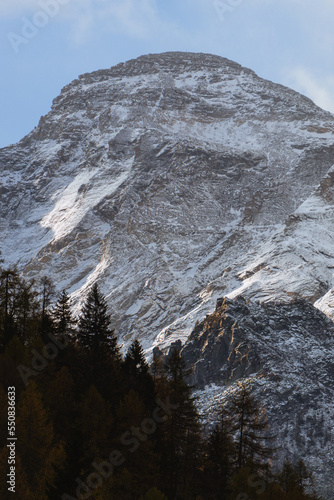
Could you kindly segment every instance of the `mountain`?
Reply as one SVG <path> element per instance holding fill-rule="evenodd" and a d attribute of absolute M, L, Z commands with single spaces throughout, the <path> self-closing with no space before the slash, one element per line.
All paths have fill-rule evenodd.
<path fill-rule="evenodd" d="M 27 277 L 52 276 L 59 289 L 68 288 L 78 307 L 92 283 L 99 282 L 110 306 L 115 328 L 125 347 L 137 335 L 149 355 L 155 347 L 164 350 L 173 342 L 182 340 L 184 354 L 194 369 L 194 376 L 208 406 L 217 399 L 210 388 L 214 386 L 222 398 L 238 378 L 251 376 L 257 383 L 267 384 L 263 401 L 269 405 L 274 423 L 279 423 L 280 408 L 288 413 L 281 432 L 291 453 L 298 449 L 312 461 L 329 432 L 331 419 L 326 417 L 321 437 L 314 436 L 315 444 L 305 450 L 297 439 L 293 417 L 296 402 L 288 409 L 291 393 L 297 402 L 308 390 L 308 362 L 315 372 L 310 396 L 305 400 L 313 417 L 318 408 L 332 410 L 334 374 L 330 358 L 333 346 L 332 324 L 323 313 L 331 319 L 334 305 L 333 253 L 334 217 L 334 117 L 297 92 L 260 78 L 252 71 L 224 58 L 207 54 L 166 53 L 141 57 L 109 69 L 83 75 L 64 88 L 38 126 L 17 144 L 0 150 L 0 207 L 1 251 L 6 267 L 17 264 Z M 255 323 L 246 327 L 240 316 L 234 316 L 244 335 L 243 340 L 258 361 L 250 362 L 251 369 L 234 371 L 231 359 L 219 355 L 216 376 L 198 378 L 200 361 L 206 371 L 212 361 L 205 348 L 193 348 L 202 337 L 201 330 L 193 329 L 196 322 L 216 314 L 216 300 L 225 296 L 230 309 L 244 300 L 250 301 L 248 318 L 255 314 Z M 318 454 L 318 469 L 332 467 L 328 453 Z M 295 350 L 306 354 L 295 369 L 293 362 Z M 292 318 L 283 329 L 266 326 L 280 324 L 291 311 Z M 317 391 L 316 380 L 328 377 L 325 389 Z M 271 371 L 284 382 L 278 383 L 262 375 Z M 309 327 L 306 310 L 316 323 L 318 329 Z M 290 372 L 295 374 L 294 385 L 287 389 Z M 216 345 L 215 332 L 210 340 Z"/>
<path fill-rule="evenodd" d="M 139 334 L 149 347 L 157 337 L 162 340 L 173 332 L 189 334 L 195 319 L 214 309 L 216 297 L 226 293 L 245 294 L 270 300 L 276 297 L 301 295 L 312 301 L 322 300 L 322 308 L 329 302 L 323 298 L 333 285 L 329 268 L 331 260 L 331 170 L 334 147 L 334 120 L 331 114 L 318 108 L 308 99 L 291 90 L 259 78 L 251 71 L 220 57 L 203 54 L 168 53 L 141 57 L 110 69 L 83 75 L 66 87 L 54 101 L 50 112 L 29 135 L 17 144 L 0 150 L 1 186 L 1 250 L 7 265 L 17 263 L 28 275 L 54 275 L 59 288 L 67 287 L 78 299 L 96 279 L 101 282 L 113 310 L 117 330 L 124 339 Z"/>

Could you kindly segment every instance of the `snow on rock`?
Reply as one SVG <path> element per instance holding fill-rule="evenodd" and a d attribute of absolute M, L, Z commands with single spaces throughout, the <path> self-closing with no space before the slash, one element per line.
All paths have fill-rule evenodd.
<path fill-rule="evenodd" d="M 1 250 L 7 265 L 17 264 L 32 276 L 55 275 L 58 287 L 66 287 L 78 301 L 93 280 L 99 281 L 110 302 L 116 329 L 127 344 L 134 335 L 140 335 L 151 348 L 153 342 L 167 346 L 173 338 L 188 335 L 195 321 L 213 310 L 217 296 L 228 293 L 232 297 L 244 292 L 264 300 L 294 296 L 302 289 L 301 295 L 313 301 L 320 299 L 332 287 L 332 277 L 327 273 L 331 252 L 331 206 L 327 195 L 314 194 L 322 179 L 328 178 L 333 161 L 334 141 L 334 123 L 332 115 L 315 106 L 310 100 L 287 88 L 259 78 L 254 72 L 226 59 L 206 54 L 167 53 L 142 57 L 109 69 L 83 75 L 67 86 L 54 101 L 50 113 L 40 119 L 39 126 L 19 143 L 0 150 L 1 188 Z M 304 221 L 288 224 L 291 215 Z M 315 219 L 326 216 L 321 227 Z M 312 213 L 307 203 L 318 210 L 317 215 Z"/>

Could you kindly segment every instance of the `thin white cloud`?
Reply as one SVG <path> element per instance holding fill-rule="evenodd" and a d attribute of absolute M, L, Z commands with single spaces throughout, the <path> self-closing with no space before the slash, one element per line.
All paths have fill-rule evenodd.
<path fill-rule="evenodd" d="M 108 25 L 112 31 L 120 31 L 124 34 L 135 37 L 144 38 L 148 36 L 152 29 L 152 27 L 156 27 L 161 24 L 155 2 L 154 0 L 123 0 L 106 3 L 104 0 L 101 0 L 101 9 L 99 13 L 99 19 L 108 19 Z M 103 8 L 102 4 L 106 4 Z"/>
<path fill-rule="evenodd" d="M 310 98 L 319 106 L 324 109 L 334 113 L 334 77 L 318 78 L 305 68 L 300 67 L 290 71 L 286 79 L 286 84 Z"/>
<path fill-rule="evenodd" d="M 19 23 L 23 15 L 33 22 L 35 14 L 42 10 L 48 13 L 50 20 L 54 20 L 58 23 L 63 22 L 70 26 L 70 37 L 73 42 L 79 44 L 89 41 L 95 33 L 119 34 L 134 38 L 145 39 L 155 36 L 165 37 L 172 31 L 182 34 L 184 30 L 177 28 L 177 24 L 171 20 L 167 21 L 163 20 L 155 0 L 10 0 L 0 0 L 0 18 L 17 18 Z"/>
<path fill-rule="evenodd" d="M 50 20 L 54 18 L 58 22 L 64 22 L 70 25 L 72 41 L 79 44 L 87 42 L 96 33 L 106 32 L 114 34 L 119 34 L 134 38 L 147 39 L 153 36 L 166 37 L 172 30 L 182 35 L 183 30 L 177 27 L 173 20 L 163 20 L 155 0 L 0 0 L 0 18 L 19 18 L 25 15 L 31 22 L 38 11 L 44 10 L 48 13 L 51 9 Z"/>
<path fill-rule="evenodd" d="M 163 40 L 169 37 L 173 34 L 174 38 L 181 40 L 187 36 L 182 28 L 179 27 L 177 23 L 172 20 L 163 19 L 163 15 L 159 11 L 156 0 L 82 0 L 86 3 L 83 9 L 82 1 L 72 0 L 68 9 L 64 10 L 64 15 L 71 24 L 71 39 L 74 43 L 81 44 L 85 43 L 97 33 L 102 33 L 125 36 L 129 38 L 141 40 Z"/>

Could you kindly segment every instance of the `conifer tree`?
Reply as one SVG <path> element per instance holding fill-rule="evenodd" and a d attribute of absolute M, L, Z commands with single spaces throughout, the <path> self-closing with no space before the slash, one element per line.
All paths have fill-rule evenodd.
<path fill-rule="evenodd" d="M 32 336 L 35 332 L 36 326 L 37 306 L 38 306 L 36 299 L 37 293 L 34 289 L 34 282 L 25 280 L 20 277 L 16 268 L 2 271 L 0 277 L 0 344 L 4 347 L 13 336 L 17 334 L 22 341 L 26 341 L 28 337 Z"/>
<path fill-rule="evenodd" d="M 55 287 L 51 280 L 51 279 L 46 276 L 43 276 L 40 280 L 40 289 L 41 303 L 41 307 L 42 317 L 43 317 L 48 313 L 48 309 L 51 303 L 52 298 L 54 295 L 55 291 Z"/>
<path fill-rule="evenodd" d="M 284 492 L 289 496 L 291 496 L 297 499 L 302 499 L 306 498 L 306 488 L 311 486 L 313 480 L 312 475 L 306 466 L 303 460 L 301 458 L 294 466 L 287 458 L 284 463 L 281 471 L 278 476 L 279 482 Z"/>
<path fill-rule="evenodd" d="M 8 269 L 6 270 L 2 270 L 0 277 L 0 348 L 3 350 L 9 341 L 17 332 L 17 325 L 15 319 L 15 315 L 17 307 L 17 302 L 20 285 L 20 279 L 16 269 Z"/>
<path fill-rule="evenodd" d="M 154 380 L 162 378 L 165 378 L 164 361 L 163 353 L 159 350 L 153 349 L 153 359 L 150 367 L 150 371 L 152 375 Z"/>
<path fill-rule="evenodd" d="M 136 339 L 131 345 L 128 350 L 125 359 L 125 366 L 131 375 L 136 376 L 148 373 L 149 369 L 148 363 L 147 363 L 143 349 L 139 341 Z"/>
<path fill-rule="evenodd" d="M 148 407 L 152 407 L 154 404 L 155 394 L 154 383 L 152 377 L 149 372 L 149 366 L 146 360 L 144 351 L 139 341 L 136 339 L 131 345 L 128 350 L 124 362 L 124 367 L 128 381 L 130 382 L 131 386 L 139 395 L 143 397 L 145 403 Z"/>
<path fill-rule="evenodd" d="M 143 400 L 132 388 L 124 397 L 120 404 L 116 414 L 117 422 L 117 433 L 123 446 L 122 451 L 124 458 L 124 463 L 115 473 L 115 480 L 114 491 L 115 497 L 121 500 L 137 498 L 144 493 L 158 482 L 158 458 L 154 450 L 154 446 L 155 434 L 157 430 L 157 425 L 151 417 L 151 412 L 146 409 Z M 119 438 L 116 442 L 119 447 Z"/>
<path fill-rule="evenodd" d="M 279 478 L 279 482 L 281 486 L 286 493 L 291 493 L 296 489 L 297 483 L 297 478 L 296 473 L 291 463 L 287 458 L 284 462 L 282 469 L 278 477 Z"/>
<path fill-rule="evenodd" d="M 296 476 L 297 477 L 298 489 L 300 494 L 304 494 L 308 486 L 311 486 L 313 483 L 313 476 L 312 474 L 307 467 L 303 459 L 299 459 L 295 466 Z"/>
<path fill-rule="evenodd" d="M 156 396 L 161 400 L 165 400 L 169 395 L 169 383 L 166 371 L 164 364 L 164 359 L 162 353 L 154 352 L 153 356 L 153 360 L 150 368 L 150 372 L 153 379 Z"/>
<path fill-rule="evenodd" d="M 20 286 L 20 281 L 17 269 L 8 269 L 6 270 L 2 270 L 0 277 L 0 302 L 2 314 L 5 319 L 8 316 L 13 315 L 15 308 L 16 298 L 18 294 L 18 289 Z"/>
<path fill-rule="evenodd" d="M 266 468 L 266 463 L 274 451 L 264 443 L 272 438 L 267 436 L 268 422 L 265 413 L 251 393 L 246 384 L 239 384 L 239 389 L 231 404 L 230 411 L 235 421 L 234 431 L 237 435 L 237 454 L 236 463 L 238 469 L 248 466 L 256 471 L 262 467 Z"/>
<path fill-rule="evenodd" d="M 224 407 L 222 408 L 220 425 L 218 423 L 209 437 L 207 444 L 207 459 L 205 465 L 205 480 L 209 491 L 213 495 L 209 498 L 223 500 L 228 497 L 230 482 L 234 468 L 235 444 L 233 440 L 232 419 Z"/>
<path fill-rule="evenodd" d="M 96 283 L 92 288 L 88 295 L 85 303 L 83 307 L 81 315 L 79 319 L 77 339 L 82 346 L 96 353 L 101 352 L 107 352 L 112 355 L 118 356 L 119 350 L 114 332 L 110 327 L 111 321 L 110 317 L 107 311 L 107 305 L 104 297 L 99 290 L 99 289 Z"/>
<path fill-rule="evenodd" d="M 167 484 L 166 486 L 169 496 L 173 497 L 191 498 L 191 489 L 196 479 L 201 446 L 201 439 L 199 418 L 197 410 L 190 386 L 186 383 L 186 378 L 189 374 L 184 361 L 175 348 L 170 354 L 167 360 L 165 367 L 169 381 L 169 396 L 174 407 L 169 418 L 164 425 L 165 439 L 166 451 L 165 449 L 166 462 L 163 468 L 166 474 Z"/>
<path fill-rule="evenodd" d="M 54 325 L 54 329 L 55 333 L 58 337 L 67 336 L 73 336 L 75 329 L 76 321 L 73 316 L 71 310 L 71 300 L 65 289 L 63 290 L 59 296 L 56 304 L 52 311 L 52 317 Z"/>
<path fill-rule="evenodd" d="M 35 336 L 37 328 L 37 317 L 38 309 L 37 292 L 34 288 L 34 281 L 22 281 L 18 299 L 17 316 L 17 324 L 18 334 L 21 340 L 25 342 Z"/>
<path fill-rule="evenodd" d="M 49 340 L 47 334 L 53 331 L 53 324 L 51 315 L 50 310 L 51 301 L 55 293 L 55 288 L 53 282 L 47 276 L 43 276 L 40 280 L 40 288 L 41 306 L 40 317 L 39 332 L 44 343 L 45 342 L 46 344 Z"/>

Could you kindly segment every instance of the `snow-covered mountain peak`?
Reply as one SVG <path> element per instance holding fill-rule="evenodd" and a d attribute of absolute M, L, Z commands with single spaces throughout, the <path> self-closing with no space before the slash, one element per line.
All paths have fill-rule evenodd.
<path fill-rule="evenodd" d="M 333 368 L 329 353 L 333 352 L 332 325 L 312 304 L 331 317 L 334 306 L 334 224 L 334 117 L 297 92 L 262 79 L 253 72 L 227 59 L 206 54 L 167 53 L 144 56 L 109 69 L 83 75 L 64 88 L 38 126 L 18 144 L 0 150 L 0 250 L 6 266 L 18 265 L 27 276 L 52 276 L 59 290 L 66 288 L 79 306 L 91 284 L 98 282 L 108 301 L 115 328 L 125 347 L 137 336 L 149 355 L 155 347 L 164 350 L 174 341 L 186 343 L 184 350 L 207 382 L 221 383 L 219 394 L 228 392 L 223 374 L 234 373 L 231 381 L 248 374 L 264 386 L 266 402 L 285 400 L 288 409 L 286 425 L 279 435 L 289 442 L 289 451 L 301 451 L 318 458 L 317 467 L 326 469 L 326 455 L 317 452 L 329 439 L 327 413 L 317 437 L 306 435 L 313 426 L 306 424 L 303 438 L 296 436 L 289 397 L 294 389 L 294 401 L 310 402 L 304 377 L 307 362 L 314 363 L 312 402 L 308 417 L 316 423 L 317 412 L 332 404 Z M 220 358 L 220 346 L 236 321 L 243 342 L 224 346 L 224 353 L 235 348 L 236 357 Z M 215 310 L 217 299 L 226 295 L 231 312 L 229 321 Z M 212 321 L 206 346 L 200 346 L 203 333 L 196 323 L 209 315 L 208 324 Z M 215 399 L 217 391 L 204 391 L 206 402 Z M 213 360 L 217 369 L 212 381 L 209 376 Z M 279 421 L 277 408 L 271 408 L 274 421 Z M 318 328 L 325 330 L 323 337 L 314 338 Z M 290 363 L 298 350 L 298 364 Z M 287 376 L 290 364 L 293 377 Z M 309 354 L 304 360 L 301 350 Z"/>
<path fill-rule="evenodd" d="M 301 217 L 309 203 L 324 204 L 323 213 L 330 213 L 328 172 L 333 163 L 334 133 L 333 116 L 314 105 L 309 99 L 287 88 L 259 78 L 254 72 L 222 57 L 181 52 L 149 55 L 107 69 L 83 75 L 67 86 L 55 100 L 49 114 L 41 118 L 39 126 L 19 143 L 0 151 L 2 234 L 1 250 L 8 266 L 16 263 L 32 275 L 55 275 L 59 287 L 66 287 L 79 299 L 94 280 L 100 281 L 114 311 L 115 325 L 121 336 L 129 338 L 138 331 L 148 348 L 154 339 L 169 343 L 170 335 L 187 335 L 195 319 L 213 308 L 217 295 L 227 293 L 232 296 L 249 290 L 252 297 L 269 300 L 292 293 L 293 282 L 287 277 L 293 267 L 296 287 L 304 280 L 305 296 L 310 300 L 320 300 L 333 284 L 325 278 L 327 259 L 314 262 L 314 254 L 319 255 L 319 230 L 313 215 L 304 216 L 306 227 L 293 233 L 292 217 Z M 301 251 L 292 257 L 293 249 L 303 245 L 313 221 L 315 239 L 309 260 L 313 272 L 299 265 Z M 327 193 L 320 199 L 317 190 L 322 184 Z M 283 256 L 288 255 L 289 266 Z"/>

